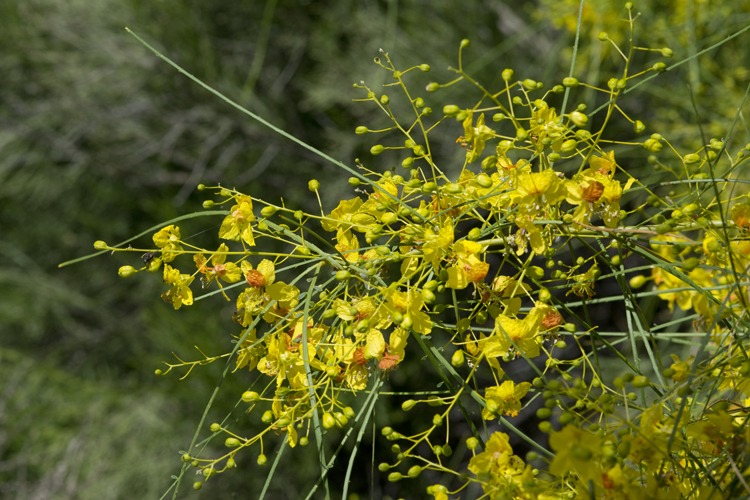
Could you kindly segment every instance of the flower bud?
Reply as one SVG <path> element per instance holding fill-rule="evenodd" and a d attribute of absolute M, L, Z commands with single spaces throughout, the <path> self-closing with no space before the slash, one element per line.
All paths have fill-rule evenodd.
<path fill-rule="evenodd" d="M 464 365 L 465 361 L 465 357 L 464 353 L 462 349 L 457 349 L 459 350 L 455 351 L 451 359 L 451 363 L 454 367 L 458 368 Z"/>
<path fill-rule="evenodd" d="M 324 428 L 328 430 L 332 429 L 336 425 L 336 421 L 334 417 L 334 416 L 327 412 L 323 414 L 322 423 Z"/>
<path fill-rule="evenodd" d="M 467 236 L 469 240 L 475 241 L 479 239 L 481 235 L 481 230 L 478 228 L 474 228 L 469 231 L 468 236 Z"/>
<path fill-rule="evenodd" d="M 403 477 L 403 475 L 399 472 L 393 472 L 389 474 L 388 479 L 389 482 L 396 482 L 400 481 Z"/>
<path fill-rule="evenodd" d="M 257 392 L 253 391 L 247 391 L 242 394 L 242 400 L 246 403 L 253 403 L 257 402 L 260 398 L 260 396 Z"/>
<path fill-rule="evenodd" d="M 524 88 L 528 90 L 535 90 L 537 87 L 537 82 L 534 80 L 530 79 L 526 79 L 521 82 Z"/>
<path fill-rule="evenodd" d="M 511 80 L 513 78 L 514 72 L 512 69 L 506 69 L 502 71 L 501 75 L 503 80 L 507 82 Z"/>
<path fill-rule="evenodd" d="M 570 118 L 575 125 L 579 127 L 585 127 L 588 122 L 588 117 L 584 114 L 578 111 L 574 111 L 576 112 L 571 113 Z"/>
<path fill-rule="evenodd" d="M 670 58 L 673 56 L 673 52 L 671 48 L 665 47 L 666 48 L 662 48 L 660 52 L 661 52 L 662 56 L 667 57 L 665 58 Z"/>
<path fill-rule="evenodd" d="M 403 411 L 409 411 L 414 408 L 414 407 L 417 403 L 415 400 L 411 399 L 404 401 L 401 406 Z"/>
<path fill-rule="evenodd" d="M 360 185 L 361 182 L 359 178 L 355 177 L 350 177 L 348 180 L 349 185 L 354 187 Z"/>
<path fill-rule="evenodd" d="M 239 446 L 240 445 L 240 441 L 236 438 L 230 437 L 225 440 L 225 446 L 230 448 Z"/>
<path fill-rule="evenodd" d="M 273 216 L 278 210 L 276 207 L 272 206 L 266 206 L 260 212 L 261 216 L 267 218 Z"/>
<path fill-rule="evenodd" d="M 267 463 L 267 458 L 264 454 L 260 454 L 257 459 L 257 464 L 260 466 L 265 466 Z"/>
<path fill-rule="evenodd" d="M 440 85 L 439 84 L 435 82 L 430 82 L 426 87 L 426 91 L 430 93 L 436 92 L 436 91 L 440 89 Z"/>
<path fill-rule="evenodd" d="M 652 67 L 653 70 L 658 72 L 662 72 L 666 71 L 666 65 L 662 62 L 656 62 Z"/>
<path fill-rule="evenodd" d="M 108 246 L 107 243 L 101 240 L 99 240 L 94 243 L 94 248 L 98 250 L 103 250 L 107 249 Z"/>
<path fill-rule="evenodd" d="M 381 145 L 375 145 L 370 149 L 370 153 L 373 155 L 377 155 L 381 154 L 384 150 L 385 148 Z"/>
<path fill-rule="evenodd" d="M 563 86 L 569 88 L 574 88 L 578 86 L 580 82 L 575 78 L 569 77 L 563 79 Z"/>
<path fill-rule="evenodd" d="M 215 202 L 212 200 L 205 200 L 202 204 L 203 208 L 207 209 L 211 208 L 215 206 Z"/>
<path fill-rule="evenodd" d="M 598 39 L 603 42 L 609 40 L 609 36 L 608 33 L 604 32 L 600 32 L 598 35 Z"/>
<path fill-rule="evenodd" d="M 123 266 L 119 268 L 118 273 L 119 277 L 127 278 L 132 276 L 138 272 L 133 266 Z"/>
<path fill-rule="evenodd" d="M 357 128 L 356 126 L 355 132 L 357 135 L 361 135 L 365 134 L 369 132 L 369 129 L 365 126 L 358 126 Z"/>
<path fill-rule="evenodd" d="M 460 48 L 466 48 L 470 46 L 470 40 L 466 39 L 462 39 L 460 43 Z"/>
<path fill-rule="evenodd" d="M 443 109 L 443 113 L 447 116 L 455 116 L 461 111 L 459 107 L 455 105 L 445 105 Z"/>
<path fill-rule="evenodd" d="M 564 141 L 561 146 L 561 151 L 564 153 L 570 153 L 576 150 L 578 142 L 574 139 L 570 139 L 565 141 Z"/>

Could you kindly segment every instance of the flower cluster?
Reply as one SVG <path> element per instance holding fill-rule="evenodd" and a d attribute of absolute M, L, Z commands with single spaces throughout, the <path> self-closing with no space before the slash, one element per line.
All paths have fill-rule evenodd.
<path fill-rule="evenodd" d="M 248 419 L 258 415 L 266 430 L 247 438 L 240 425 L 211 424 L 213 435 L 224 435 L 227 452 L 219 457 L 183 456 L 185 463 L 200 469 L 206 478 L 235 464 L 235 456 L 258 445 L 260 466 L 266 463 L 262 442 L 269 432 L 286 435 L 288 446 L 305 445 L 338 427 L 367 424 L 390 371 L 426 358 L 444 391 L 422 399 L 405 399 L 403 412 L 424 404 L 441 408 L 412 436 L 385 426 L 381 436 L 394 443 L 395 461 L 378 465 L 391 482 L 417 478 L 424 469 L 443 473 L 447 484 L 430 485 L 427 492 L 440 500 L 454 497 L 471 484 L 479 484 L 488 498 L 675 498 L 730 498 L 747 493 L 750 465 L 748 322 L 748 270 L 750 266 L 750 203 L 745 195 L 720 193 L 714 173 L 720 159 L 729 163 L 721 183 L 736 181 L 746 160 L 744 150 L 732 157 L 718 138 L 697 152 L 667 159 L 657 155 L 676 151 L 660 133 L 639 141 L 652 165 L 679 162 L 684 168 L 672 168 L 674 193 L 639 181 L 632 158 L 622 161 L 617 147 L 626 142 L 605 134 L 611 116 L 632 122 L 640 135 L 644 124 L 628 117 L 618 103 L 633 80 L 664 69 L 662 64 L 630 77 L 628 56 L 622 75 L 596 91 L 607 99 L 607 119 L 593 132 L 585 104 L 568 111 L 558 98 L 584 85 L 569 77 L 545 92 L 543 84 L 503 70 L 504 88 L 493 94 L 474 82 L 459 64 L 454 82 L 426 86 L 429 93 L 462 80 L 473 83 L 480 96 L 473 106 L 446 105 L 438 119 L 422 97 L 413 98 L 406 84 L 412 70 L 429 71 L 427 64 L 399 71 L 386 53 L 375 61 L 394 77 L 390 86 L 404 91 L 410 116 L 401 117 L 388 96 L 356 83 L 364 102 L 380 108 L 393 127 L 378 131 L 358 126 L 357 134 L 383 134 L 382 143 L 371 146 L 372 155 L 398 155 L 406 175 L 358 164 L 349 182 L 359 194 L 320 216 L 276 205 L 230 188 L 198 186 L 217 195 L 205 207 L 227 207 L 218 235 L 223 241 L 216 251 L 193 247 L 182 240 L 180 228 L 170 224 L 156 233 L 144 271 L 160 271 L 169 290 L 161 296 L 176 309 L 194 304 L 194 278 L 236 304 L 234 350 L 223 356 L 167 365 L 169 370 L 200 365 L 228 357 L 237 377 L 247 371 L 261 373 L 265 382 L 241 395 Z M 451 435 L 438 429 L 460 416 L 470 424 L 468 474 L 451 469 Z M 461 161 L 437 160 L 428 133 L 438 124 L 455 129 Z M 590 308 L 616 301 L 627 329 L 613 339 L 592 322 Z M 507 433 L 481 434 L 473 419 L 486 426 L 502 425 L 533 446 L 525 461 L 514 454 Z M 640 301 L 654 306 L 655 295 L 684 313 L 654 325 Z M 550 443 L 537 443 L 510 423 L 509 419 L 536 418 Z M 681 357 L 663 346 L 686 320 L 694 330 L 678 338 L 692 346 L 692 353 Z M 515 380 L 505 371 L 513 360 L 524 360 L 537 374 L 529 380 Z M 255 243 L 266 238 L 289 246 L 288 253 L 263 252 Z M 603 359 L 622 361 L 623 375 L 608 381 Z M 357 410 L 344 402 L 343 394 L 356 396 Z M 127 265 L 119 273 L 127 277 L 138 271 Z M 309 190 L 319 193 L 322 183 L 312 180 Z M 627 9 L 631 33 L 634 28 L 632 5 Z M 617 345 L 627 340 L 632 358 Z M 639 291 L 652 280 L 654 290 Z M 116 249 L 97 241 L 98 249 Z M 474 404 L 476 419 L 465 408 Z"/>

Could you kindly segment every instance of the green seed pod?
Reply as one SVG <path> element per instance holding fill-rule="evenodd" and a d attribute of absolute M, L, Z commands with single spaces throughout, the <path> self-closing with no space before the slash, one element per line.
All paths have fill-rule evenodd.
<path fill-rule="evenodd" d="M 508 82 L 513 78 L 514 72 L 512 69 L 506 69 L 502 71 L 501 75 L 503 80 L 507 82 Z"/>
<path fill-rule="evenodd" d="M 576 111 L 570 114 L 570 118 L 573 123 L 578 127 L 585 127 L 588 122 L 588 117 L 580 111 Z"/>
<path fill-rule="evenodd" d="M 486 172 L 490 172 L 496 169 L 497 167 L 497 157 L 495 156 L 489 156 L 482 161 L 481 166 L 482 170 Z"/>
<path fill-rule="evenodd" d="M 455 351 L 451 359 L 451 363 L 454 367 L 458 368 L 464 365 L 465 361 L 465 357 L 464 353 L 462 349 L 458 349 L 460 350 Z"/>
<path fill-rule="evenodd" d="M 564 78 L 562 83 L 564 87 L 569 88 L 574 88 L 578 86 L 579 85 L 579 81 L 575 78 L 569 77 L 565 78 Z"/>
<path fill-rule="evenodd" d="M 257 402 L 260 398 L 260 394 L 254 391 L 247 391 L 242 394 L 242 398 L 243 402 L 248 403 L 253 403 Z"/>
<path fill-rule="evenodd" d="M 127 278 L 132 276 L 138 272 L 133 266 L 121 266 L 118 271 L 118 275 L 123 278 Z"/>
<path fill-rule="evenodd" d="M 459 107 L 455 105 L 445 105 L 443 109 L 443 113 L 447 116 L 451 117 L 452 116 L 456 116 L 461 111 Z"/>

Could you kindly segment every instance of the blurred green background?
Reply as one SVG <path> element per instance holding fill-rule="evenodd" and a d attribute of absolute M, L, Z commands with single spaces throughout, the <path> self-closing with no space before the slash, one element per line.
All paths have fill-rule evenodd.
<path fill-rule="evenodd" d="M 536 2 L 261 1 L 185 0 L 0 0 L 0 229 L 0 284 L 0 497 L 11 499 L 73 499 L 160 498 L 180 469 L 179 450 L 187 446 L 220 372 L 220 363 L 197 369 L 183 382 L 177 374 L 156 378 L 153 371 L 174 354 L 195 360 L 195 346 L 212 355 L 231 349 L 232 307 L 216 297 L 176 312 L 159 298 L 163 285 L 158 275 L 119 279 L 118 266 L 137 263 L 139 254 L 104 256 L 59 270 L 57 264 L 92 252 L 95 239 L 116 243 L 167 219 L 199 210 L 205 197 L 195 191 L 197 183 L 230 186 L 273 201 L 283 197 L 287 205 L 315 211 L 317 202 L 306 187 L 312 177 L 323 183 L 324 208 L 330 211 L 341 197 L 353 197 L 344 175 L 309 152 L 262 127 L 176 72 L 125 32 L 125 25 L 203 81 L 300 139 L 352 166 L 358 156 L 369 168 L 389 168 L 401 162 L 394 156 L 374 161 L 367 152 L 377 139 L 352 133 L 358 124 L 376 128 L 385 121 L 371 105 L 350 101 L 364 96 L 351 85 L 363 80 L 373 89 L 391 80 L 371 61 L 383 47 L 402 68 L 428 62 L 433 72 L 413 75 L 414 89 L 451 79 L 460 39 L 471 38 L 472 46 L 465 54 L 465 67 L 489 88 L 497 88 L 503 68 L 515 68 L 517 79 L 532 78 L 551 86 L 568 76 L 578 2 L 543 0 Z M 742 37 L 660 78 L 627 100 L 626 109 L 672 140 L 695 147 L 699 138 L 685 83 L 691 83 L 712 135 L 725 130 L 748 81 L 747 37 Z M 648 45 L 672 47 L 676 61 L 748 25 L 748 2 L 652 1 L 636 4 L 649 31 Z M 576 76 L 601 84 L 614 75 L 618 56 L 595 40 L 598 31 L 620 32 L 625 12 L 619 2 L 587 2 Z M 212 479 L 201 492 L 193 492 L 188 477 L 179 497 L 255 498 L 266 474 L 247 459 L 237 470 Z M 313 453 L 297 454 L 283 462 L 267 498 L 299 498 L 313 485 L 318 467 Z M 365 449 L 353 488 L 365 496 L 401 495 L 407 487 L 422 495 L 424 485 L 393 485 L 371 475 L 371 450 Z M 226 381 L 208 421 L 223 418 L 253 379 L 247 372 Z M 459 169 L 462 150 L 454 145 L 461 127 L 452 123 L 436 132 L 446 139 L 439 152 L 448 171 Z M 471 107 L 478 96 L 465 86 L 425 97 L 437 113 L 448 102 Z M 400 424 L 406 417 L 384 400 L 378 410 L 378 423 Z M 220 220 L 198 219 L 181 225 L 184 236 L 215 229 Z M 644 151 L 624 149 L 617 159 L 646 168 Z M 418 375 L 419 366 L 394 372 L 393 388 Z M 635 60 L 644 69 L 660 59 L 646 52 Z M 595 95 L 581 94 L 576 102 L 597 103 Z"/>

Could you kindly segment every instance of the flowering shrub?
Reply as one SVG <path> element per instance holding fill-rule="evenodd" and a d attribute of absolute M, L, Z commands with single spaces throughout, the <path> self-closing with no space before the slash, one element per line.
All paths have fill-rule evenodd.
<path fill-rule="evenodd" d="M 253 454 L 259 466 L 267 465 L 264 443 L 276 440 L 293 449 L 316 440 L 321 466 L 320 484 L 325 482 L 335 455 L 327 458 L 323 442 L 346 428 L 342 441 L 361 443 L 390 373 L 405 364 L 428 362 L 439 391 L 426 397 L 416 394 L 401 401 L 402 411 L 414 413 L 422 431 L 407 436 L 391 425 L 380 429 L 382 440 L 392 441 L 393 461 L 377 465 L 390 482 L 409 481 L 427 470 L 441 481 L 426 489 L 436 499 L 454 498 L 471 485 L 479 485 L 487 498 L 736 498 L 749 494 L 750 458 L 747 272 L 750 265 L 750 204 L 746 195 L 745 150 L 729 151 L 733 128 L 693 152 L 681 154 L 664 134 L 645 135 L 646 124 L 624 112 L 621 103 L 629 90 L 668 70 L 669 48 L 656 50 L 650 68 L 633 68 L 633 52 L 649 49 L 632 45 L 636 14 L 628 2 L 625 46 L 601 32 L 598 38 L 622 56 L 622 71 L 602 89 L 568 76 L 550 88 L 504 69 L 501 88 L 489 91 L 465 72 L 461 60 L 470 41 L 461 41 L 454 81 L 427 84 L 428 95 L 461 82 L 477 95 L 472 107 L 449 104 L 434 112 L 427 97 L 417 97 L 409 83 L 412 72 L 430 72 L 427 64 L 399 70 L 385 51 L 374 61 L 394 78 L 385 88 L 404 98 L 409 115 L 398 111 L 395 97 L 358 82 L 359 101 L 381 108 L 385 126 L 356 128 L 357 135 L 380 137 L 370 148 L 375 168 L 357 160 L 355 169 L 327 158 L 349 173 L 356 195 L 326 212 L 324 187 L 315 179 L 308 183 L 320 203 L 320 213 L 307 213 L 220 186 L 197 186 L 207 196 L 205 216 L 222 217 L 216 247 L 200 248 L 187 241 L 173 220 L 153 234 L 153 247 L 136 249 L 96 242 L 97 250 L 145 252 L 143 267 L 122 266 L 123 278 L 145 270 L 160 275 L 166 284 L 162 298 L 176 310 L 217 294 L 236 306 L 234 348 L 222 355 L 169 363 L 159 376 L 223 360 L 232 376 L 262 375 L 238 399 L 243 415 L 208 425 L 209 440 L 193 442 L 182 455 L 183 473 L 193 468 L 203 473 L 195 488 L 236 466 L 238 458 Z M 674 176 L 669 182 L 646 184 L 639 177 L 639 159 L 619 160 L 623 146 L 646 148 L 649 163 Z M 450 130 L 465 153 L 462 166 L 439 157 L 432 133 L 437 125 Z M 607 304 L 620 315 L 626 331 L 604 333 L 592 318 L 591 308 Z M 537 442 L 507 419 L 534 413 L 549 442 Z M 666 301 L 675 318 L 656 325 L 641 305 L 655 295 Z M 607 100 L 597 111 L 567 105 L 582 88 L 593 89 Z M 464 444 L 451 441 L 449 428 L 462 422 L 472 435 L 465 442 L 468 463 L 447 459 Z M 515 359 L 524 359 L 536 375 L 524 381 L 504 370 Z M 612 122 L 631 122 L 634 137 L 608 136 Z M 517 435 L 533 449 L 522 458 L 511 449 L 509 433 Z M 210 456 L 202 452 L 210 439 L 224 439 L 225 453 Z M 266 427 L 252 436 L 242 424 L 247 419 L 261 420 Z M 623 375 L 611 378 L 605 365 L 615 359 L 622 363 Z M 262 250 L 269 238 L 288 247 L 284 254 Z M 356 447 L 341 488 L 346 496 Z M 688 345 L 685 355 L 674 353 L 674 341 Z M 402 176 L 389 166 L 398 161 L 405 170 Z M 692 320 L 691 332 L 679 332 L 679 326 Z"/>

